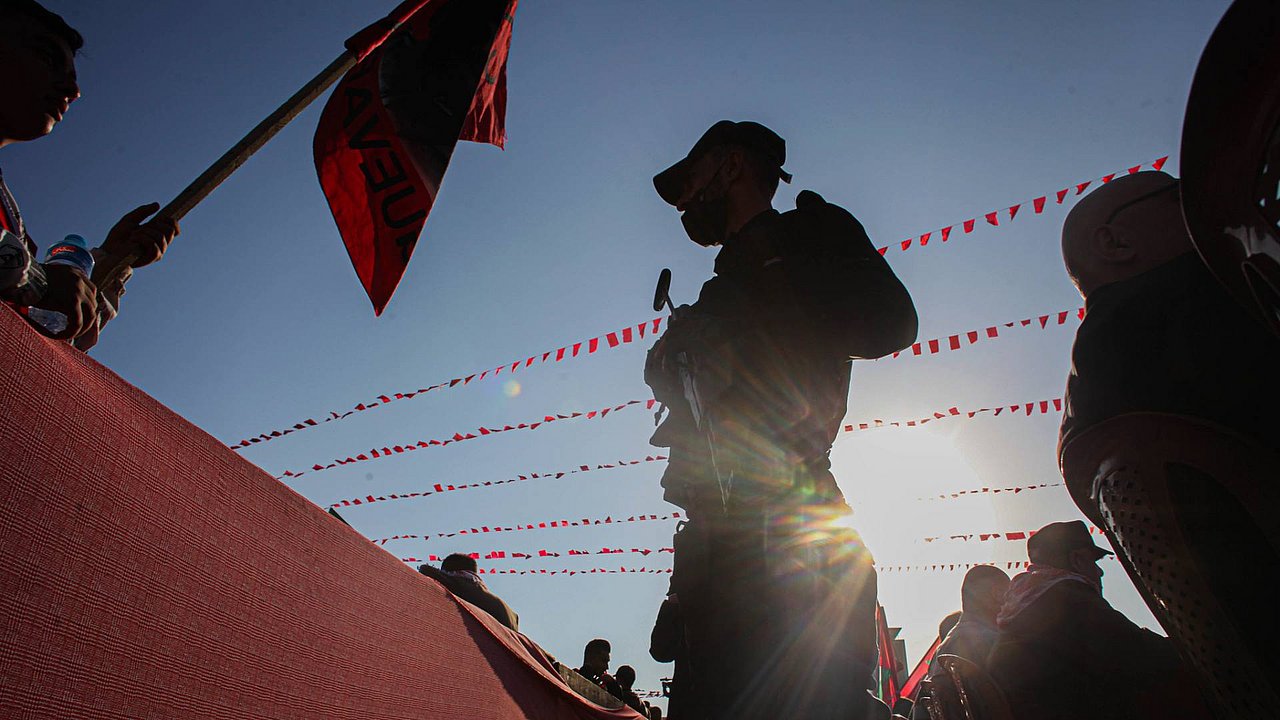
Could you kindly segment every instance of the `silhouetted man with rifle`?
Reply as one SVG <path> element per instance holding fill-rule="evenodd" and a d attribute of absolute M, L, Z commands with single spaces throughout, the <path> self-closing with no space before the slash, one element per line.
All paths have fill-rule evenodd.
<path fill-rule="evenodd" d="M 662 484 L 667 500 L 684 508 L 690 520 L 677 531 L 672 593 L 680 605 L 693 681 L 681 703 L 687 719 L 764 717 L 857 718 L 866 713 L 866 690 L 875 660 L 875 578 L 871 558 L 847 522 L 851 512 L 830 470 L 829 452 L 846 411 L 852 359 L 881 357 L 906 347 L 916 339 L 917 319 L 911 298 L 853 216 L 809 190 L 799 193 L 796 210 L 780 214 L 771 205 L 779 180 L 791 181 L 784 169 L 785 141 L 758 123 L 722 121 L 710 127 L 685 158 L 654 178 L 658 194 L 681 212 L 686 233 L 700 246 L 721 246 L 713 278 L 704 284 L 696 304 L 675 308 L 667 331 L 650 352 L 645 379 L 670 412 L 651 442 L 671 450 Z"/>

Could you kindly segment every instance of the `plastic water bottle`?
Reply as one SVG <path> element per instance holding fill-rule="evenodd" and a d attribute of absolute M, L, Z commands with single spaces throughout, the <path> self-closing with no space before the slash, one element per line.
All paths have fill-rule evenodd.
<path fill-rule="evenodd" d="M 83 236 L 73 234 L 65 236 L 64 240 L 51 246 L 47 253 L 44 265 L 66 265 L 80 270 L 87 278 L 91 278 L 94 267 L 94 259 Z M 68 323 L 65 313 L 34 307 L 28 309 L 28 317 L 40 325 L 53 336 L 66 330 Z"/>

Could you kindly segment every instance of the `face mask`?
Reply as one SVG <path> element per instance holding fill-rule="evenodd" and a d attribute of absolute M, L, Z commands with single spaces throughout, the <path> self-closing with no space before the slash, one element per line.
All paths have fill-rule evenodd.
<path fill-rule="evenodd" d="M 706 186 L 702 190 L 697 201 L 688 206 L 681 218 L 685 231 L 692 241 L 704 247 L 719 245 L 726 239 L 728 216 L 728 201 L 726 189 L 722 187 L 715 191 L 711 188 L 716 185 L 723 167 L 723 162 Z"/>

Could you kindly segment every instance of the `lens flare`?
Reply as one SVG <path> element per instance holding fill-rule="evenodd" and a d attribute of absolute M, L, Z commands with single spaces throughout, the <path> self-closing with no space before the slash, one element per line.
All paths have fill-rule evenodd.
<path fill-rule="evenodd" d="M 517 381 L 513 380 L 509 380 L 503 384 L 503 393 L 510 398 L 514 398 L 520 395 L 522 390 L 522 385 Z"/>

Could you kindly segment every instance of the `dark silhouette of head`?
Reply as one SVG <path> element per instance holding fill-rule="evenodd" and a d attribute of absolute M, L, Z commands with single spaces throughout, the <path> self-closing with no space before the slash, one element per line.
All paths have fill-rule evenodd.
<path fill-rule="evenodd" d="M 448 572 L 452 572 L 465 571 L 475 573 L 478 569 L 478 565 L 476 559 L 466 554 L 456 553 L 448 556 L 441 562 L 441 570 Z"/>
<path fill-rule="evenodd" d="M 945 638 L 961 619 L 962 611 L 954 611 L 943 618 L 939 624 L 938 633 L 938 638 Z"/>
<path fill-rule="evenodd" d="M 1087 527 L 1082 521 L 1077 521 L 1051 523 L 1037 531 L 1027 542 L 1028 556 L 1031 563 L 1070 571 L 1085 576 L 1101 587 L 1103 571 L 1097 564 L 1100 559 L 1113 553 L 1095 545 Z"/>
<path fill-rule="evenodd" d="M 584 649 L 584 654 L 582 668 L 583 673 L 587 675 L 602 674 L 608 670 L 611 654 L 611 645 L 606 639 L 596 638 L 587 643 Z"/>
<path fill-rule="evenodd" d="M 0 86 L 4 99 L 0 104 L 0 146 L 37 139 L 49 133 L 62 118 L 71 103 L 80 96 L 74 61 L 75 54 L 83 45 L 83 38 L 60 17 L 33 0 L 0 0 Z"/>
<path fill-rule="evenodd" d="M 988 565 L 977 565 L 967 572 L 962 582 L 961 593 L 962 607 L 964 616 L 979 616 L 990 624 L 994 624 L 1011 580 L 1006 573 L 998 568 Z"/>
<path fill-rule="evenodd" d="M 790 181 L 791 176 L 782 169 L 785 159 L 785 141 L 770 129 L 758 123 L 723 120 L 712 125 L 695 144 L 686 157 L 654 177 L 654 184 L 661 198 L 683 213 L 682 221 L 691 239 L 702 246 L 719 245 L 755 216 L 769 208 L 780 180 Z"/>
<path fill-rule="evenodd" d="M 1084 197 L 1069 213 L 1062 230 L 1062 251 L 1068 274 L 1085 299 L 1097 288 L 1129 278 L 1156 267 L 1194 248 L 1181 211 L 1179 181 L 1165 172 L 1148 171 L 1116 178 Z"/>
<path fill-rule="evenodd" d="M 634 668 L 628 665 L 623 665 L 618 667 L 614 674 L 614 678 L 624 690 L 631 690 L 636 678 L 636 672 Z"/>
<path fill-rule="evenodd" d="M 650 720 L 663 720 L 663 715 L 662 710 L 659 706 L 655 705 L 651 705 L 649 708 L 649 716 Z"/>

